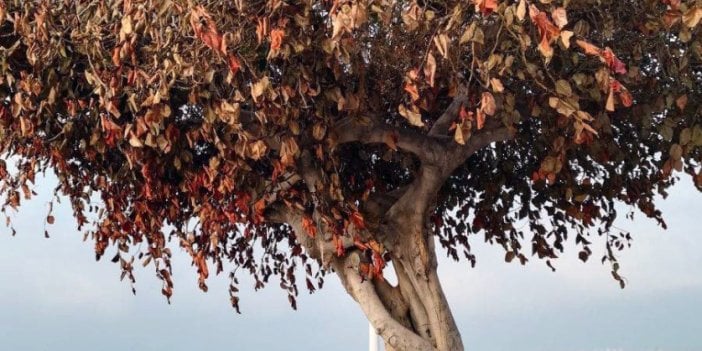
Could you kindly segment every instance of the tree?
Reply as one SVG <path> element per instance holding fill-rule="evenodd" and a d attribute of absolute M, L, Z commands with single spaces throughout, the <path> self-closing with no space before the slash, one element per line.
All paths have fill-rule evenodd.
<path fill-rule="evenodd" d="M 437 276 L 436 241 L 450 257 L 476 263 L 469 239 L 478 235 L 505 250 L 505 260 L 525 264 L 532 256 L 550 263 L 564 251 L 564 242 L 573 236 L 583 262 L 593 254 L 591 242 L 598 235 L 607 243 L 601 261 L 612 263 L 612 276 L 624 286 L 615 255 L 632 237 L 613 228 L 617 203 L 627 204 L 666 226 L 652 199 L 675 183 L 680 171 L 689 174 L 702 190 L 702 106 L 702 38 L 699 34 L 702 4 L 699 0 L 553 0 L 391 1 L 387 0 L 281 1 L 108 0 L 58 1 L 0 0 L 0 151 L 16 168 L 0 164 L 5 211 L 32 197 L 35 174 L 52 170 L 60 180 L 55 195 L 69 198 L 79 228 L 95 241 L 96 259 L 116 245 L 114 260 L 132 282 L 136 258 L 153 267 L 167 297 L 171 296 L 170 248 L 177 245 L 191 256 L 203 291 L 210 271 L 232 270 L 231 302 L 238 311 L 236 272 L 249 272 L 259 288 L 277 276 L 295 309 L 298 267 L 310 292 L 321 287 L 325 274 L 333 271 L 392 350 L 460 350 L 464 347 Z M 389 261 L 399 281 L 391 286 L 382 276 Z"/>

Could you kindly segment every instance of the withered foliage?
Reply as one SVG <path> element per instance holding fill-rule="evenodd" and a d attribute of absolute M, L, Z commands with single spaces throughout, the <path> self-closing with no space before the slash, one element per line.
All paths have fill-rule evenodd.
<path fill-rule="evenodd" d="M 368 275 L 381 274 L 385 251 L 381 239 L 370 234 L 384 219 L 366 208 L 369 202 L 410 185 L 421 168 L 425 143 L 438 144 L 446 155 L 463 150 L 480 134 L 507 127 L 511 137 L 477 150 L 454 171 L 438 193 L 428 222 L 450 256 L 475 261 L 468 239 L 476 233 L 506 249 L 506 259 L 524 262 L 532 255 L 546 259 L 556 258 L 569 234 L 574 237 L 584 261 L 592 254 L 589 235 L 600 234 L 608 238 L 604 259 L 614 260 L 614 251 L 627 245 L 629 234 L 612 234 L 616 203 L 625 203 L 664 223 L 652 200 L 675 182 L 677 172 L 688 173 L 702 189 L 701 154 L 702 0 L 475 0 L 471 1 L 389 0 L 243 0 L 221 1 L 171 0 L 0 0 L 0 152 L 17 167 L 0 166 L 0 191 L 4 196 L 4 212 L 31 198 L 36 174 L 49 169 L 59 178 L 57 193 L 70 199 L 78 225 L 94 240 L 98 259 L 114 244 L 125 275 L 133 280 L 134 246 L 143 250 L 135 255 L 164 281 L 164 295 L 172 295 L 169 242 L 191 254 L 203 290 L 210 271 L 239 268 L 252 274 L 259 288 L 272 276 L 279 276 L 294 305 L 296 267 L 303 267 L 311 291 L 321 284 L 321 272 L 305 254 L 296 236 L 317 236 L 322 221 L 341 256 L 346 250 L 343 237 L 372 253 Z M 305 234 L 266 220 L 275 206 L 303 210 Z M 236 278 L 232 273 L 232 303 L 238 305 Z M 321 174 L 312 185 L 306 174 L 312 169 Z M 85 229 L 90 216 L 97 218 L 95 229 Z"/>

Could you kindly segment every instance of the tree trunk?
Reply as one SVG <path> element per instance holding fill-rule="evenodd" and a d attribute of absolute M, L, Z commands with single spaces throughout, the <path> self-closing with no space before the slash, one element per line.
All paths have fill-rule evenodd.
<path fill-rule="evenodd" d="M 312 257 L 319 259 L 333 268 L 347 292 L 359 305 L 370 322 L 385 342 L 386 350 L 403 351 L 427 350 L 434 351 L 456 351 L 463 350 L 462 341 L 439 281 L 437 274 L 437 264 L 432 235 L 426 230 L 415 230 L 421 226 L 408 227 L 408 223 L 404 223 L 400 232 L 393 230 L 383 233 L 382 237 L 394 239 L 394 243 L 389 243 L 388 248 L 399 283 L 395 287 L 382 278 L 364 279 L 360 272 L 361 252 L 353 247 L 351 242 L 347 247 L 347 254 L 341 258 L 334 254 L 333 244 L 324 239 L 324 234 L 320 233 L 314 239 L 304 234 L 298 235 L 298 240 Z M 297 233 L 304 233 L 301 214 L 282 209 L 271 214 L 272 218 L 290 224 Z"/>
<path fill-rule="evenodd" d="M 364 281 L 359 273 L 358 265 L 360 261 L 357 253 L 353 253 L 346 257 L 334 259 L 334 268 L 347 292 L 356 300 L 371 323 L 377 330 L 378 334 L 384 339 L 387 350 L 426 350 L 449 351 L 464 350 L 461 337 L 452 315 L 438 278 L 435 252 L 433 246 L 432 236 L 427 235 L 423 232 L 417 232 L 422 238 L 416 238 L 415 245 L 400 245 L 399 250 L 392 252 L 392 261 L 398 280 L 397 286 L 392 286 L 384 280 Z M 423 238 L 430 238 L 429 242 Z"/>
<path fill-rule="evenodd" d="M 314 217 L 320 233 L 313 237 L 304 234 L 302 214 L 299 210 L 281 206 L 267 214 L 271 220 L 290 224 L 298 235 L 297 240 L 303 245 L 310 256 L 321 261 L 323 265 L 333 267 L 345 289 L 359 305 L 370 322 L 384 340 L 387 350 L 406 351 L 422 350 L 441 351 L 459 351 L 464 349 L 459 331 L 452 315 L 438 278 L 434 237 L 426 221 L 432 208 L 435 194 L 455 166 L 438 167 L 431 165 L 421 168 L 413 183 L 391 198 L 387 206 L 380 206 L 377 211 L 377 224 L 356 234 L 373 239 L 381 243 L 389 253 L 398 279 L 398 286 L 393 286 L 382 278 L 364 279 L 360 267 L 362 254 L 354 245 L 353 240 L 343 244 L 347 253 L 342 257 L 336 256 L 331 234 L 317 217 L 317 210 Z M 303 169 L 312 170 L 302 175 L 310 191 L 314 192 L 320 174 L 307 163 Z"/>

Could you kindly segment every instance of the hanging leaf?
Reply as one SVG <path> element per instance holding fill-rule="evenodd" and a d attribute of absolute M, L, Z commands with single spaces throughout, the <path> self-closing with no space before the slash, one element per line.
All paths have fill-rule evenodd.
<path fill-rule="evenodd" d="M 427 59 L 424 68 L 424 74 L 426 79 L 429 86 L 434 87 L 435 82 L 436 66 L 436 61 L 432 53 L 430 51 L 427 56 Z"/>
<path fill-rule="evenodd" d="M 399 105 L 398 108 L 399 114 L 407 120 L 408 120 L 411 125 L 419 127 L 425 127 L 421 117 L 421 114 L 418 109 L 414 106 L 408 109 L 405 105 Z"/>

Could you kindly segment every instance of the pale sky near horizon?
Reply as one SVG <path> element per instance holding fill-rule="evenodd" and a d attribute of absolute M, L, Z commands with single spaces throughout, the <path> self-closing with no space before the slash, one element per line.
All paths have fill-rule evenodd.
<path fill-rule="evenodd" d="M 160 293 L 160 284 L 150 267 L 137 269 L 137 295 L 133 296 L 128 283 L 119 281 L 119 266 L 109 262 L 110 254 L 96 264 L 91 241 L 83 242 L 65 205 L 55 208 L 56 223 L 50 227 L 51 239 L 43 238 L 44 223 L 50 191 L 42 191 L 38 197 L 24 206 L 14 219 L 18 234 L 13 238 L 4 226 L 0 231 L 0 348 L 7 351 L 159 350 L 365 350 L 367 346 L 367 324 L 361 312 L 332 276 L 327 277 L 324 289 L 312 295 L 301 289 L 297 312 L 290 309 L 285 295 L 274 283 L 255 294 L 249 281 L 242 279 L 241 294 L 242 315 L 235 314 L 228 302 L 226 275 L 209 278 L 210 292 L 202 293 L 197 287 L 197 276 L 185 253 L 174 247 L 175 293 L 169 306 Z M 595 249 L 594 261 L 584 264 L 577 260 L 577 251 L 570 251 L 557 261 L 555 274 L 537 259 L 525 267 L 504 263 L 502 249 L 474 242 L 479 264 L 472 270 L 466 262 L 440 261 L 440 275 L 466 346 L 469 350 L 598 351 L 612 350 L 631 351 L 702 351 L 702 234 L 698 216 L 702 215 L 702 196 L 686 178 L 670 191 L 670 198 L 659 202 L 670 228 L 665 232 L 652 221 L 638 215 L 635 221 L 621 220 L 616 225 L 632 232 L 634 238 L 633 247 L 618 255 L 628 284 L 623 291 L 611 277 L 609 269 L 597 261 L 603 251 Z"/>

